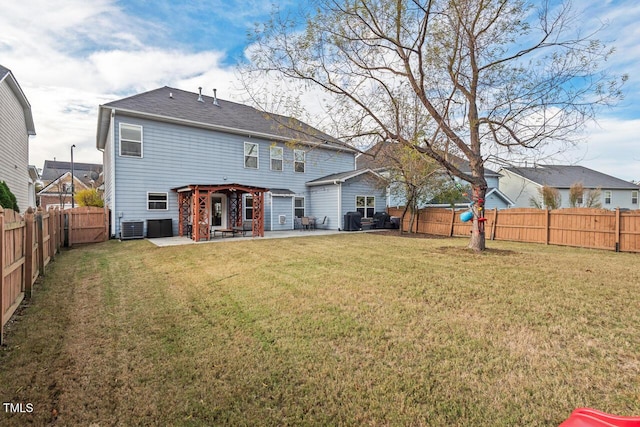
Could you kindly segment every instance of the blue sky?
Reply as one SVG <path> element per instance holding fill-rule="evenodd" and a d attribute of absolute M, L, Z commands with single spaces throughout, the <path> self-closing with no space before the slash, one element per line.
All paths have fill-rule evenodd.
<path fill-rule="evenodd" d="M 196 92 L 199 85 L 207 95 L 215 88 L 222 99 L 241 100 L 243 96 L 233 68 L 247 47 L 247 34 L 255 23 L 267 19 L 273 2 L 253 0 L 194 0 L 190 1 L 162 0 L 117 1 L 113 0 L 19 0 L 0 3 L 0 64 L 12 70 L 32 106 L 37 135 L 31 139 L 30 162 L 41 168 L 45 159 L 69 160 L 71 144 L 75 144 L 74 157 L 76 161 L 101 162 L 101 153 L 94 148 L 98 105 L 130 95 L 166 85 Z M 583 19 L 586 29 L 603 23 L 608 25 L 599 38 L 616 46 L 617 51 L 608 64 L 613 72 L 630 74 L 625 100 L 615 109 L 604 111 L 597 123 L 586 128 L 588 142 L 556 159 L 558 163 L 578 163 L 627 180 L 640 180 L 640 74 L 640 3 L 635 0 L 576 0 L 575 7 L 584 11 Z M 296 0 L 277 1 L 279 8 L 296 7 Z"/>

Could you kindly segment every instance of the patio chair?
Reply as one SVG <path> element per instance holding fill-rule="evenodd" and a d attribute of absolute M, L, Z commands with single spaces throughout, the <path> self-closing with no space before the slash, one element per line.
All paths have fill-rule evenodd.
<path fill-rule="evenodd" d="M 305 216 L 301 218 L 301 223 L 302 227 L 301 230 L 310 230 L 311 224 L 311 220 L 310 218 Z"/>

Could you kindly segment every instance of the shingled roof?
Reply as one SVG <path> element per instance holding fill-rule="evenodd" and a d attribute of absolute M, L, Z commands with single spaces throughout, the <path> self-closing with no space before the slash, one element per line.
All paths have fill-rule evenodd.
<path fill-rule="evenodd" d="M 231 133 L 256 136 L 265 138 L 306 144 L 327 146 L 352 151 L 338 140 L 294 118 L 264 112 L 249 106 L 216 98 L 203 95 L 199 101 L 199 94 L 165 86 L 160 88 L 108 103 L 100 106 L 100 113 L 97 140 L 98 149 L 104 147 L 109 119 L 108 112 L 113 109 L 120 114 L 144 117 L 156 120 L 212 129 Z"/>
<path fill-rule="evenodd" d="M 585 188 L 622 189 L 636 189 L 640 188 L 638 185 L 623 180 L 588 168 L 581 166 L 549 165 L 539 165 L 535 167 L 505 167 L 503 169 L 520 176 L 540 185 L 558 188 L 569 188 L 575 183 L 581 183 Z"/>

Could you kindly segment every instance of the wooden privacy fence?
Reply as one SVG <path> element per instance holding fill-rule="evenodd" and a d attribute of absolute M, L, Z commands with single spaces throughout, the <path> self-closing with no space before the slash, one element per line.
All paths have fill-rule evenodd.
<path fill-rule="evenodd" d="M 23 217 L 11 210 L 0 208 L 0 344 L 2 344 L 4 335 L 4 326 L 11 317 L 23 299 L 31 297 L 34 284 L 39 275 L 45 274 L 45 268 L 65 243 L 65 227 L 69 234 L 66 240 L 68 245 L 106 241 L 108 236 L 107 229 L 107 214 L 104 209 L 83 207 L 64 211 L 51 208 L 48 212 L 39 208 L 35 213 L 30 207 Z"/>
<path fill-rule="evenodd" d="M 93 207 L 78 207 L 64 212 L 68 217 L 69 243 L 71 245 L 75 244 L 96 243 L 108 240 L 108 216 L 103 208 Z"/>
<path fill-rule="evenodd" d="M 581 208 L 576 208 L 553 210 L 545 210 L 530 208 L 516 208 L 512 209 L 486 211 L 485 231 L 487 239 L 495 240 L 516 241 L 613 250 L 624 252 L 640 252 L 640 210 L 628 211 Z M 420 210 L 412 231 L 419 233 L 450 236 L 468 236 L 471 231 L 471 222 L 464 223 L 460 219 L 460 213 L 465 212 L 441 208 L 426 208 Z M 389 215 L 401 217 L 403 209 L 389 208 Z M 409 223 L 409 214 L 407 214 L 403 226 L 403 231 L 408 231 Z"/>

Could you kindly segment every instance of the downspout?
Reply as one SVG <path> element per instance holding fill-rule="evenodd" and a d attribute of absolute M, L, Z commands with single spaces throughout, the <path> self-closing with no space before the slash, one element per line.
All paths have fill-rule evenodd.
<path fill-rule="evenodd" d="M 341 222 L 342 202 L 342 186 L 340 181 L 336 180 L 335 179 L 334 184 L 334 185 L 338 185 L 338 212 L 337 218 L 338 228 L 339 232 L 343 227 L 343 225 L 341 228 Z"/>
<path fill-rule="evenodd" d="M 116 230 L 117 224 L 116 217 L 117 213 L 116 208 L 116 184 L 115 173 L 116 167 L 115 163 L 116 159 L 115 152 L 115 109 L 112 108 L 110 116 L 110 127 L 111 141 L 109 141 L 111 149 L 110 152 L 111 160 L 110 164 L 111 172 L 110 170 L 111 190 L 112 207 L 111 216 L 111 227 L 112 235 L 116 236 Z"/>

